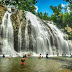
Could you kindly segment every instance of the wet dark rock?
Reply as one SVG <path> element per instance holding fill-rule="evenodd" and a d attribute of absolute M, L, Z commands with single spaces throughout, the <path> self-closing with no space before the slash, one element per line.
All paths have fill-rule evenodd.
<path fill-rule="evenodd" d="M 12 24 L 13 24 L 14 34 L 14 47 L 15 51 L 19 52 L 17 51 L 19 50 L 18 43 L 18 34 L 20 25 L 21 23 L 21 28 L 22 36 L 21 34 L 22 38 L 22 45 L 21 49 L 23 50 L 25 47 L 25 41 L 24 43 L 25 39 L 24 40 L 25 36 L 25 32 L 26 22 L 24 17 L 23 19 L 23 15 L 26 13 L 21 12 L 23 11 L 17 10 L 12 8 L 12 12 L 13 12 L 11 16 Z"/>
<path fill-rule="evenodd" d="M 0 45 L 3 45 L 2 41 L 1 43 L 0 41 Z"/>
<path fill-rule="evenodd" d="M 3 5 L 0 4 L 0 24 L 1 26 L 3 15 L 4 17 L 4 13 L 7 11 L 7 7 Z"/>

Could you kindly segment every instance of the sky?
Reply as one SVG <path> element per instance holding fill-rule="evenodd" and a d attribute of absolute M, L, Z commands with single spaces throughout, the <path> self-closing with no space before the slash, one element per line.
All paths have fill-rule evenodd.
<path fill-rule="evenodd" d="M 35 6 L 36 6 L 37 10 L 35 11 L 39 12 L 43 12 L 41 13 L 47 12 L 49 17 L 50 16 L 53 14 L 53 12 L 50 8 L 51 4 L 53 6 L 58 6 L 58 4 L 61 4 L 63 8 L 65 5 L 68 5 L 68 3 L 62 0 L 36 0 L 38 1 Z M 65 11 L 63 10 L 62 10 L 63 12 Z"/>

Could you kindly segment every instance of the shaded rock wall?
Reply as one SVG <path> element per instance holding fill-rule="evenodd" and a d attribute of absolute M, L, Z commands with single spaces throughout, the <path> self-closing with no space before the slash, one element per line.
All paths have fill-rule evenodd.
<path fill-rule="evenodd" d="M 18 32 L 19 32 L 20 23 L 21 24 L 21 31 L 22 31 L 22 46 L 23 46 L 22 49 L 25 46 L 25 43 L 23 42 L 24 41 L 24 37 L 25 37 L 25 26 L 26 26 L 26 22 L 24 16 L 25 15 L 24 12 L 12 9 L 12 16 L 11 16 L 13 27 L 14 28 L 14 48 L 18 52 Z M 22 24 L 21 23 L 22 23 Z"/>
<path fill-rule="evenodd" d="M 3 15 L 4 17 L 4 13 L 7 11 L 7 7 L 2 5 L 0 5 L 0 24 L 1 26 Z"/>

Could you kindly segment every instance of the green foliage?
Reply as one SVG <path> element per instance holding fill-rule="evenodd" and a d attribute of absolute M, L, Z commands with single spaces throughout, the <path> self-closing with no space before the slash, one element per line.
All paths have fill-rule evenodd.
<path fill-rule="evenodd" d="M 72 40 L 72 32 L 70 32 L 68 38 L 70 40 Z"/>
<path fill-rule="evenodd" d="M 70 10 L 70 13 L 69 13 L 66 11 L 67 7 L 65 7 L 65 11 L 64 15 L 61 11 L 62 9 L 61 5 L 55 6 L 50 6 L 50 7 L 53 11 L 54 14 L 50 16 L 52 17 L 50 19 L 54 21 L 52 22 L 56 23 L 54 24 L 60 28 L 64 28 L 62 29 L 66 28 L 67 29 L 67 30 L 64 30 L 64 32 L 65 32 L 69 35 L 68 39 L 72 39 L 72 31 L 71 33 L 72 29 L 71 30 L 72 26 L 72 2 L 71 4 L 72 1 L 66 0 L 68 3 L 69 1 L 69 5 L 68 6 Z M 70 27 L 66 27 L 68 25 Z M 68 29 L 67 28 L 70 28 Z"/>
<path fill-rule="evenodd" d="M 51 4 L 50 8 L 54 11 L 52 12 L 56 14 L 56 15 L 60 15 L 58 14 L 60 13 L 62 9 L 61 4 L 58 4 L 58 6 L 52 6 Z"/>
<path fill-rule="evenodd" d="M 63 1 L 69 2 L 72 0 L 65 0 Z"/>
<path fill-rule="evenodd" d="M 36 7 L 34 5 L 36 4 L 36 0 L 11 0 L 13 1 L 8 0 L 6 1 L 0 1 L 0 4 L 7 5 L 11 5 L 16 6 L 14 7 L 22 10 L 33 12 L 31 13 L 36 14 L 35 9 L 36 11 Z"/>
<path fill-rule="evenodd" d="M 68 6 L 71 12 L 72 12 L 72 0 L 63 0 L 69 3 Z"/>
<path fill-rule="evenodd" d="M 70 1 L 68 6 L 72 12 L 72 1 Z"/>
<path fill-rule="evenodd" d="M 37 16 L 44 20 L 49 20 L 51 18 L 48 17 L 48 13 L 45 12 L 44 15 L 41 11 L 40 14 L 38 11 Z"/>
<path fill-rule="evenodd" d="M 65 28 L 67 24 L 68 26 L 69 22 L 69 13 L 67 11 L 64 15 L 63 13 L 63 22 Z"/>
<path fill-rule="evenodd" d="M 63 20 L 63 13 L 61 11 L 62 9 L 61 4 L 58 4 L 58 6 L 50 6 L 50 7 L 53 11 L 53 13 L 55 14 L 51 15 L 51 21 L 52 19 L 55 24 L 56 22 L 56 25 L 60 28 L 64 27 L 63 26 L 62 24 Z"/>
<path fill-rule="evenodd" d="M 68 12 L 65 12 L 64 15 L 61 11 L 62 9 L 61 5 L 57 5 L 59 6 L 50 6 L 50 7 L 53 11 L 53 13 L 55 14 L 51 15 L 51 21 L 52 19 L 55 24 L 56 22 L 56 24 L 59 28 L 63 28 L 67 26 L 67 25 L 71 27 L 72 27 L 72 13 L 70 11 L 70 15 Z"/>
<path fill-rule="evenodd" d="M 67 25 L 72 28 L 72 15 L 66 12 L 67 13 L 63 14 L 63 23 L 65 26 L 66 28 L 66 24 Z"/>
<path fill-rule="evenodd" d="M 45 20 L 49 20 L 48 13 L 45 12 L 43 18 Z"/>
<path fill-rule="evenodd" d="M 55 14 L 51 15 L 51 18 L 49 19 L 53 20 L 54 23 L 58 22 L 57 21 L 56 15 Z"/>
<path fill-rule="evenodd" d="M 41 11 L 40 14 L 38 11 L 37 16 L 40 17 L 42 19 L 43 19 L 43 15 Z"/>
<path fill-rule="evenodd" d="M 41 15 L 39 15 L 42 20 L 43 16 L 42 12 L 41 11 L 40 14 Z"/>

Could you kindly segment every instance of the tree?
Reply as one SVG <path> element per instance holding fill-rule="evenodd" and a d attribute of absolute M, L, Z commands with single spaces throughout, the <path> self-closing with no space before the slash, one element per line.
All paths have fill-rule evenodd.
<path fill-rule="evenodd" d="M 51 5 L 50 7 L 53 11 L 54 14 L 51 16 L 51 20 L 53 20 L 53 21 L 59 28 L 63 27 L 62 22 L 63 22 L 62 17 L 63 19 L 63 13 L 61 11 L 62 9 L 61 4 L 58 4 L 58 6 L 53 6 Z"/>
<path fill-rule="evenodd" d="M 67 2 L 68 2 L 72 1 L 72 0 L 63 0 Z"/>
<path fill-rule="evenodd" d="M 68 25 L 69 25 L 69 13 L 67 11 L 64 15 L 63 13 L 63 23 L 65 27 Z"/>
<path fill-rule="evenodd" d="M 66 6 L 62 8 L 66 11 L 64 12 L 67 12 L 67 6 Z"/>
<path fill-rule="evenodd" d="M 71 14 L 72 12 L 72 0 L 63 0 L 69 3 L 68 6 L 70 10 Z"/>
<path fill-rule="evenodd" d="M 40 14 L 38 11 L 37 16 L 38 16 L 42 19 L 43 19 L 43 15 L 41 11 Z"/>
<path fill-rule="evenodd" d="M 52 12 L 56 14 L 56 15 L 60 15 L 58 14 L 60 13 L 62 9 L 61 4 L 58 4 L 58 6 L 52 6 L 51 4 L 50 8 L 54 11 Z"/>
<path fill-rule="evenodd" d="M 49 18 L 48 17 L 48 13 L 45 12 L 43 18 L 44 20 L 48 20 Z"/>
<path fill-rule="evenodd" d="M 0 4 L 7 5 L 13 5 L 15 8 L 28 11 L 33 12 L 31 13 L 36 14 L 35 9 L 37 8 L 33 5 L 35 5 L 37 1 L 35 0 L 10 0 L 12 1 L 8 0 L 2 1 L 4 0 L 0 1 Z"/>
<path fill-rule="evenodd" d="M 72 1 L 70 1 L 68 6 L 70 9 L 71 12 L 72 10 Z"/>
<path fill-rule="evenodd" d="M 48 17 L 48 13 L 45 12 L 44 15 L 41 11 L 40 14 L 38 11 L 37 16 L 44 20 L 50 20 L 50 17 Z"/>
<path fill-rule="evenodd" d="M 53 20 L 54 23 L 58 22 L 57 21 L 56 15 L 55 14 L 51 15 L 51 18 L 49 19 Z"/>

